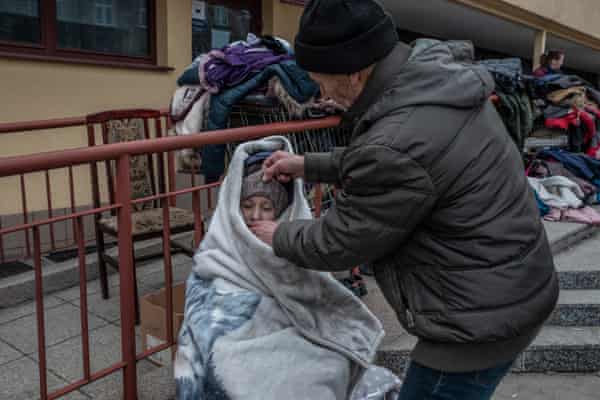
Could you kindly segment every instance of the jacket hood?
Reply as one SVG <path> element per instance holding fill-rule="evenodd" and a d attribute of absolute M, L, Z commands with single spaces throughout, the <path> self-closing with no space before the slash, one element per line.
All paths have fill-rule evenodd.
<path fill-rule="evenodd" d="M 347 116 L 355 122 L 368 111 L 370 119 L 377 119 L 378 114 L 385 114 L 395 109 L 425 105 L 434 105 L 461 108 L 473 108 L 482 105 L 489 97 L 494 89 L 494 80 L 485 67 L 474 64 L 474 49 L 471 42 L 459 41 L 444 42 L 428 39 L 419 39 L 410 47 L 403 43 L 399 43 L 392 53 L 377 65 L 362 94 L 349 111 Z"/>

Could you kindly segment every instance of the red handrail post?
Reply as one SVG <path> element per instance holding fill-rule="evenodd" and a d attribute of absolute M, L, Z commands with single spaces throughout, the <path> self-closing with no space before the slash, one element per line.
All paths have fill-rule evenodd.
<path fill-rule="evenodd" d="M 168 186 L 169 192 L 176 192 L 176 169 L 175 152 L 170 150 L 167 154 Z M 165 136 L 169 136 L 171 131 L 172 125 L 171 117 L 168 114 L 165 119 L 166 121 L 166 132 Z M 172 208 L 177 206 L 177 197 L 170 197 L 169 200 L 169 204 Z"/>
<path fill-rule="evenodd" d="M 41 244 L 39 227 L 35 226 L 33 229 L 34 251 L 35 285 L 36 311 L 38 335 L 38 346 L 39 368 L 40 393 L 41 400 L 48 399 L 47 369 L 46 350 L 46 339 L 43 288 L 42 262 L 41 257 Z"/>
<path fill-rule="evenodd" d="M 130 179 L 130 156 L 126 154 L 118 157 L 117 164 L 116 200 L 120 207 L 118 211 L 118 243 L 120 286 L 121 330 L 122 357 L 125 365 L 123 371 L 123 386 L 124 400 L 137 400 L 136 352 L 135 343 L 135 297 L 136 290 L 135 273 L 133 269 L 132 214 Z"/>

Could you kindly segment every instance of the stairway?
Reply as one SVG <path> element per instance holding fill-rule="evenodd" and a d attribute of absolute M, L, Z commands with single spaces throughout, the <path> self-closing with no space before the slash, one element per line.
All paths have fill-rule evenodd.
<path fill-rule="evenodd" d="M 586 373 L 600 371 L 600 233 L 589 236 L 594 230 L 587 230 L 587 236 L 578 231 L 577 237 L 563 235 L 558 241 L 551 237 L 552 248 L 555 253 L 555 263 L 559 276 L 561 291 L 557 307 L 534 342 L 517 360 L 513 368 L 514 372 L 571 372 Z M 367 303 L 382 320 L 388 334 L 378 353 L 378 363 L 387 367 L 400 374 L 404 371 L 408 362 L 410 352 L 417 340 L 403 331 L 388 305 L 381 305 L 382 299 L 374 281 L 368 285 L 369 293 Z"/>

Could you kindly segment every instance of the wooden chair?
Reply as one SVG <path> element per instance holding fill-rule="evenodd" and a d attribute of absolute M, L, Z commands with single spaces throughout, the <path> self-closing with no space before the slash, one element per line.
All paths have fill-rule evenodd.
<path fill-rule="evenodd" d="M 130 110 L 108 111 L 86 116 L 89 146 L 150 139 L 150 123 L 154 124 L 156 137 L 162 137 L 161 116 L 158 110 Z M 164 154 L 134 156 L 130 160 L 132 200 L 146 197 L 165 192 Z M 133 205 L 132 224 L 132 238 L 134 243 L 163 236 L 163 213 L 158 200 Z M 115 211 L 109 217 L 96 213 L 95 224 L 99 271 L 102 295 L 105 300 L 109 298 L 108 280 L 106 267 L 107 263 L 118 269 L 119 265 L 118 259 L 106 253 L 105 235 L 118 238 L 118 221 Z M 171 234 L 194 231 L 194 215 L 192 211 L 173 207 L 169 208 Z M 100 181 L 97 163 L 93 161 L 90 165 L 92 187 L 93 205 L 96 209 L 101 206 Z M 105 161 L 106 175 L 108 191 L 108 201 L 113 205 L 115 201 L 115 161 Z M 194 250 L 171 242 L 172 252 L 183 251 L 192 256 Z M 136 258 L 134 249 L 132 256 L 132 264 L 134 268 L 134 276 L 136 262 L 162 254 L 162 252 Z M 96 143 L 96 124 L 101 126 L 101 143 Z M 136 320 L 139 321 L 139 302 L 136 283 Z"/>

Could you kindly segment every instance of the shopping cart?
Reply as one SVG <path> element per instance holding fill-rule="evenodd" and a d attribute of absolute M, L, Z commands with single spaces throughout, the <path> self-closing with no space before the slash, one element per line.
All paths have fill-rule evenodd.
<path fill-rule="evenodd" d="M 228 128 L 242 127 L 296 120 L 276 99 L 263 96 L 249 96 L 241 103 L 233 108 L 228 123 Z M 350 137 L 350 132 L 340 127 L 311 130 L 285 135 L 292 145 L 296 153 L 300 155 L 311 152 L 329 152 L 335 147 L 343 147 L 347 145 Z M 332 205 L 335 195 L 333 186 L 324 184 L 317 185 L 311 184 L 305 184 L 305 193 L 312 211 L 317 216 L 323 215 Z M 226 163 L 230 160 L 236 148 L 239 143 L 229 143 L 226 148 Z"/>

